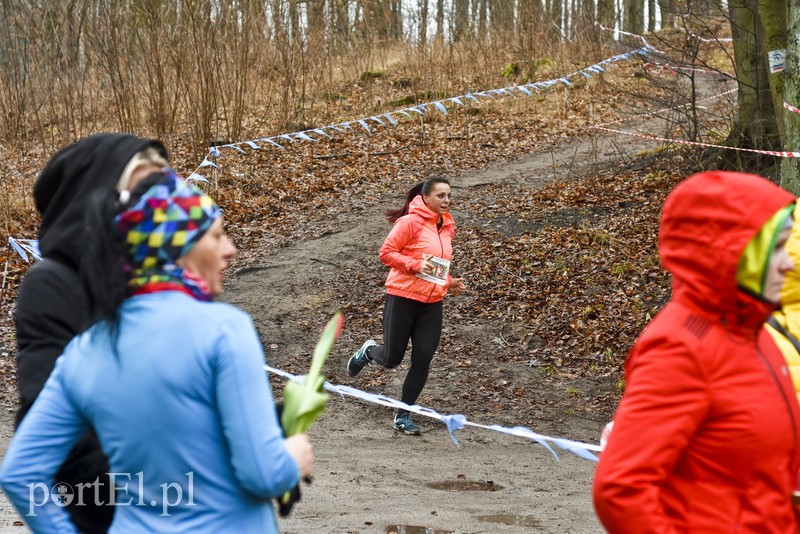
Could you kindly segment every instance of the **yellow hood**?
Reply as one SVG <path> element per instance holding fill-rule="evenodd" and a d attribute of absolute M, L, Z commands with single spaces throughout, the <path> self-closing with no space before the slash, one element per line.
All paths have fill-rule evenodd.
<path fill-rule="evenodd" d="M 782 308 L 787 318 L 789 329 L 794 335 L 800 334 L 800 211 L 800 206 L 795 208 L 794 217 L 795 223 L 789 239 L 786 245 L 786 249 L 795 265 L 795 269 L 787 273 L 781 295 Z"/>

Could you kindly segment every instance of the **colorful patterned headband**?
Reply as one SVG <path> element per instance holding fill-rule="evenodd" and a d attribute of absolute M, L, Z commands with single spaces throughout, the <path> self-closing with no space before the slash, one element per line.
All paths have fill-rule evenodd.
<path fill-rule="evenodd" d="M 127 258 L 131 267 L 135 270 L 157 269 L 167 264 L 174 264 L 177 259 L 185 255 L 199 240 L 221 213 L 217 204 L 199 188 L 184 181 L 171 170 L 165 170 L 163 178 L 149 188 L 134 204 L 115 217 L 116 226 L 128 245 Z"/>

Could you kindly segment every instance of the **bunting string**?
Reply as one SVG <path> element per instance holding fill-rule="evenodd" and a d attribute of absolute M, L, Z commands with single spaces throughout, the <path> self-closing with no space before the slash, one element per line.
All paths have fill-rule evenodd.
<path fill-rule="evenodd" d="M 735 80 L 736 76 L 728 72 L 709 69 L 672 65 L 668 63 L 648 62 L 643 65 L 643 68 L 648 71 L 655 71 L 656 74 L 661 74 L 668 71 L 670 74 L 677 75 L 677 71 L 682 71 L 719 74 Z"/>
<path fill-rule="evenodd" d="M 655 49 L 647 44 L 642 48 L 610 57 L 592 65 L 560 77 L 549 80 L 480 91 L 473 91 L 461 95 L 423 103 L 389 112 L 306 130 L 253 139 L 210 147 L 208 154 L 187 179 L 197 181 L 208 182 L 203 169 L 219 169 L 216 159 L 222 156 L 223 152 L 234 151 L 241 154 L 248 154 L 248 149 L 252 151 L 268 148 L 285 149 L 285 145 L 300 142 L 317 142 L 337 134 L 356 131 L 364 131 L 370 136 L 375 128 L 396 126 L 399 121 L 422 116 L 435 110 L 448 116 L 448 108 L 465 107 L 469 103 L 481 103 L 487 99 L 491 100 L 503 97 L 523 95 L 530 96 L 561 84 L 566 87 L 573 86 L 575 77 L 591 78 L 604 72 L 607 65 L 652 53 Z"/>
<path fill-rule="evenodd" d="M 37 260 L 41 260 L 41 255 L 39 251 L 37 240 L 17 239 L 9 236 L 8 242 L 8 246 L 27 262 L 29 261 L 29 256 Z M 2 276 L 2 282 L 0 285 L 0 304 L 4 301 L 4 295 L 7 279 L 9 263 L 12 254 L 8 253 L 6 257 L 5 263 Z"/>
<path fill-rule="evenodd" d="M 644 36 L 614 28 L 608 28 L 596 21 L 596 26 L 605 31 L 616 33 L 620 35 L 625 35 L 641 39 L 643 43 L 648 44 Z M 722 38 L 718 37 L 708 38 L 703 37 L 694 33 L 689 32 L 689 35 L 702 42 L 710 43 L 715 42 L 715 43 L 732 42 L 733 38 Z M 678 30 L 686 31 L 685 28 L 679 27 Z"/>
<path fill-rule="evenodd" d="M 692 32 L 691 36 L 702 42 L 710 43 L 715 42 L 733 42 L 733 38 L 705 38 L 700 36 L 693 33 Z"/>
<path fill-rule="evenodd" d="M 723 38 L 719 37 L 707 38 L 700 36 L 692 32 L 689 32 L 683 27 L 678 26 L 677 28 L 682 31 L 687 32 L 689 35 L 702 42 L 710 43 L 715 42 L 733 42 L 733 38 Z"/>
<path fill-rule="evenodd" d="M 639 132 L 632 132 L 609 128 L 607 126 L 642 117 L 647 117 L 688 106 L 693 104 L 688 103 L 677 106 L 613 121 L 594 125 L 589 128 L 613 133 L 669 143 L 720 149 L 731 150 L 768 155 L 786 158 L 800 158 L 800 152 L 790 151 L 775 151 L 726 146 L 696 141 L 691 141 L 667 138 Z M 735 92 L 739 89 L 732 89 L 727 91 L 698 100 L 694 104 L 701 102 L 719 98 Z M 784 101 L 784 108 L 799 114 L 800 110 Z"/>
<path fill-rule="evenodd" d="M 800 108 L 798 108 L 784 101 L 783 105 L 785 109 L 786 109 L 793 112 L 794 113 L 800 114 Z"/>
<path fill-rule="evenodd" d="M 370 393 L 348 386 L 332 384 L 326 381 L 324 385 L 325 389 L 342 397 L 354 397 L 367 402 L 396 409 L 403 409 L 416 414 L 438 420 L 446 426 L 450 437 L 456 446 L 460 448 L 460 444 L 454 435 L 455 431 L 470 426 L 494 431 L 509 435 L 527 438 L 545 447 L 554 457 L 557 461 L 561 461 L 552 444 L 581 458 L 597 462 L 597 456 L 593 453 L 602 452 L 601 446 L 540 434 L 522 426 L 508 427 L 500 425 L 484 425 L 469 421 L 464 415 L 458 414 L 449 415 L 441 414 L 432 409 L 417 405 L 409 405 L 398 400 L 383 395 Z M 286 371 L 265 365 L 266 371 L 296 382 L 303 382 L 303 376 L 294 375 Z"/>
<path fill-rule="evenodd" d="M 670 143 L 680 144 L 692 146 L 697 146 L 731 150 L 769 155 L 787 158 L 796 158 L 800 157 L 800 152 L 780 151 L 773 151 L 736 147 L 732 147 L 708 143 L 675 139 L 671 139 L 652 135 L 634 132 L 630 132 L 613 129 L 598 125 L 591 127 L 599 130 L 636 137 Z"/>
<path fill-rule="evenodd" d="M 221 157 L 223 148 L 243 154 L 249 153 L 244 147 L 255 151 L 269 147 L 283 149 L 286 144 L 301 142 L 317 142 L 335 134 L 362 129 L 371 135 L 373 128 L 394 126 L 403 118 L 420 117 L 434 109 L 448 115 L 448 106 L 465 106 L 465 102 L 481 103 L 482 100 L 522 94 L 529 96 L 560 83 L 570 87 L 574 83 L 569 80 L 579 75 L 588 78 L 605 71 L 604 66 L 638 56 L 643 56 L 659 51 L 648 44 L 642 48 L 610 57 L 590 66 L 551 80 L 488 90 L 471 92 L 458 96 L 422 104 L 386 113 L 316 128 L 211 147 L 207 155 L 197 168 L 186 179 L 209 182 L 200 172 L 205 168 L 219 168 L 213 159 Z M 674 108 L 667 108 L 592 126 L 590 128 L 668 142 L 674 142 L 664 138 L 609 129 L 608 125 L 620 123 L 638 117 L 647 117 L 692 104 L 685 104 Z M 25 261 L 29 261 L 29 254 L 35 259 L 40 259 L 36 240 L 15 239 L 10 237 L 9 244 Z M 717 72 L 649 62 L 644 65 L 645 69 L 659 67 L 659 72 L 666 70 L 687 69 L 703 72 Z M 753 149 L 742 150 L 786 157 L 795 157 L 793 152 L 760 151 Z M 733 149 L 737 148 L 687 141 L 673 141 L 678 143 Z M 733 93 L 733 89 L 698 101 L 702 102 Z M 799 109 L 784 102 L 784 108 L 799 114 Z M 733 75 L 724 72 L 720 73 L 733 79 Z"/>
<path fill-rule="evenodd" d="M 38 250 L 38 241 L 27 239 L 16 239 L 9 237 L 9 244 L 26 262 L 30 262 L 29 255 L 36 260 L 41 259 Z M 605 127 L 638 118 L 643 118 L 656 115 L 691 105 L 692 104 L 688 103 L 670 108 L 666 108 L 642 114 L 626 117 L 592 126 L 590 128 L 601 130 Z M 735 92 L 736 88 L 721 93 L 698 100 L 694 104 L 701 102 L 712 100 Z M 216 167 L 218 166 L 206 158 L 199 168 L 212 166 Z M 196 180 L 208 181 L 204 177 L 200 176 L 196 172 L 192 174 Z M 295 142 L 299 142 L 293 136 L 294 134 L 282 134 Z M 241 143 L 249 146 L 254 141 L 246 141 Z M 614 58 L 609 58 L 600 64 L 614 60 Z M 643 53 L 644 49 L 639 50 L 631 53 Z M 237 147 L 241 152 L 246 153 L 241 147 Z M 219 148 L 213 146 L 212 151 Z M 273 143 L 277 146 L 283 147 L 277 143 Z M 653 63 L 649 63 L 645 65 L 653 65 Z M 318 129 L 308 130 L 312 132 Z M 621 133 L 629 134 L 626 131 Z M 573 74 L 567 76 L 567 77 L 575 75 Z M 473 95 L 478 93 L 469 93 Z M 542 83 L 549 83 L 547 82 L 539 82 Z M 787 103 L 785 106 L 789 106 Z M 791 107 L 787 107 L 789 110 Z M 260 145 L 258 148 L 262 148 Z"/>
<path fill-rule="evenodd" d="M 616 35 L 625 35 L 640 39 L 645 46 L 646 47 L 660 53 L 664 53 L 651 46 L 645 38 L 645 37 L 639 34 L 632 33 L 619 29 L 613 28 L 609 28 L 604 26 L 598 22 L 595 22 L 595 24 L 600 30 L 610 32 Z"/>
<path fill-rule="evenodd" d="M 395 126 L 401 120 L 422 116 L 434 110 L 448 115 L 448 105 L 465 107 L 465 102 L 481 103 L 483 99 L 491 99 L 522 94 L 530 96 L 561 83 L 565 86 L 573 86 L 571 79 L 577 76 L 588 78 L 603 72 L 606 65 L 659 51 L 650 45 L 643 36 L 617 30 L 619 33 L 640 38 L 645 46 L 637 50 L 613 56 L 595 64 L 558 78 L 539 82 L 474 92 L 435 101 L 427 102 L 394 111 L 321 127 L 211 147 L 206 157 L 186 179 L 209 182 L 200 172 L 205 168 L 220 168 L 211 158 L 220 158 L 223 149 L 232 150 L 242 154 L 248 154 L 244 147 L 254 150 L 269 148 L 285 149 L 284 145 L 299 142 L 317 142 L 336 134 L 362 129 L 370 136 L 373 128 Z M 363 401 L 396 409 L 402 409 L 443 422 L 455 446 L 461 447 L 453 432 L 468 426 L 494 431 L 505 434 L 527 438 L 543 446 L 560 462 L 553 445 L 588 460 L 597 461 L 596 453 L 603 451 L 601 446 L 537 433 L 523 426 L 508 427 L 496 424 L 486 425 L 470 421 L 462 414 L 441 414 L 430 408 L 407 404 L 387 396 L 365 392 L 352 387 L 325 382 L 324 388 L 343 397 L 354 397 Z M 589 128 L 664 142 L 741 151 L 793 158 L 800 157 L 800 152 L 770 151 L 724 146 L 700 142 L 671 139 L 648 134 L 629 132 L 606 127 L 638 117 L 647 117 L 690 105 L 685 104 L 674 108 L 667 108 L 592 126 Z M 37 240 L 8 238 L 9 246 L 26 262 L 42 260 Z M 717 72 L 647 62 L 645 69 L 659 67 L 659 72 L 681 70 L 693 70 L 701 72 Z M 303 378 L 265 364 L 266 371 L 300 383 Z M 696 102 L 718 98 L 737 91 L 733 89 Z M 784 108 L 799 114 L 800 109 L 784 102 Z M 699 39 L 705 41 L 721 41 L 725 39 Z M 735 78 L 730 73 L 720 72 L 728 77 Z"/>
<path fill-rule="evenodd" d="M 24 239 L 16 239 L 13 237 L 8 237 L 8 245 L 26 262 L 30 262 L 34 260 L 39 261 L 41 260 L 41 254 L 38 245 L 38 240 Z"/>
<path fill-rule="evenodd" d="M 735 88 L 711 96 L 696 100 L 694 103 L 688 103 L 666 108 L 664 108 L 654 111 L 622 118 L 604 123 L 597 124 L 590 127 L 590 129 L 601 129 L 600 127 L 624 122 L 635 119 L 649 117 L 687 107 L 703 102 L 714 100 L 730 94 L 736 93 L 739 89 Z"/>

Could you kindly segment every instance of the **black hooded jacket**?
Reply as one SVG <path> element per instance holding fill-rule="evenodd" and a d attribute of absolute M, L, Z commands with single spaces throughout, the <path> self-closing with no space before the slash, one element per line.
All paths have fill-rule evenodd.
<path fill-rule="evenodd" d="M 61 150 L 50 160 L 37 179 L 34 188 L 34 199 L 42 219 L 39 231 L 39 245 L 43 260 L 32 267 L 22 281 L 18 295 L 15 315 L 17 342 L 17 378 L 21 404 L 17 418 L 19 422 L 40 392 L 54 365 L 55 361 L 69 341 L 88 326 L 87 321 L 89 304 L 77 273 L 84 242 L 83 232 L 85 211 L 91 194 L 99 190 L 113 190 L 127 164 L 136 153 L 148 147 L 153 147 L 167 157 L 166 150 L 160 142 L 127 134 L 105 133 L 85 138 Z"/>
<path fill-rule="evenodd" d="M 34 188 L 35 203 L 42 219 L 39 231 L 39 245 L 43 259 L 31 268 L 22 281 L 18 294 L 15 313 L 17 344 L 17 380 L 20 397 L 20 406 L 16 420 L 18 425 L 40 393 L 58 358 L 69 341 L 88 327 L 89 302 L 78 273 L 78 267 L 84 248 L 84 218 L 90 196 L 96 191 L 115 189 L 123 171 L 133 156 L 147 147 L 153 147 L 167 159 L 166 149 L 159 141 L 118 133 L 104 133 L 85 138 L 61 150 L 50 160 L 37 179 Z M 107 461 L 95 436 L 91 433 L 78 442 L 63 465 L 57 480 L 70 483 L 90 482 L 107 470 Z M 83 532 L 105 532 L 114 509 L 107 507 L 100 511 L 86 507 L 70 509 L 73 520 Z"/>
<path fill-rule="evenodd" d="M 155 148 L 167 160 L 166 149 L 159 141 L 139 138 L 128 134 L 106 133 L 91 136 L 65 148 L 52 157 L 37 179 L 33 191 L 37 209 L 42 217 L 39 233 L 39 244 L 43 257 L 57 259 L 76 270 L 82 250 L 82 229 L 89 196 L 97 190 L 113 190 L 128 163 L 136 153 L 148 147 Z"/>

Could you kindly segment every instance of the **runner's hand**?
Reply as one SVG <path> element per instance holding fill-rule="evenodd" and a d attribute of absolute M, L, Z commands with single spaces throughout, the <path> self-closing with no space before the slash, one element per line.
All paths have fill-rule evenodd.
<path fill-rule="evenodd" d="M 448 289 L 448 293 L 454 296 L 456 296 L 463 292 L 467 288 L 463 278 L 454 278 L 451 283 Z"/>
<path fill-rule="evenodd" d="M 284 443 L 288 452 L 295 460 L 300 470 L 301 478 L 309 476 L 313 470 L 314 459 L 313 454 L 313 448 L 309 436 L 305 433 L 297 434 L 285 439 Z"/>

